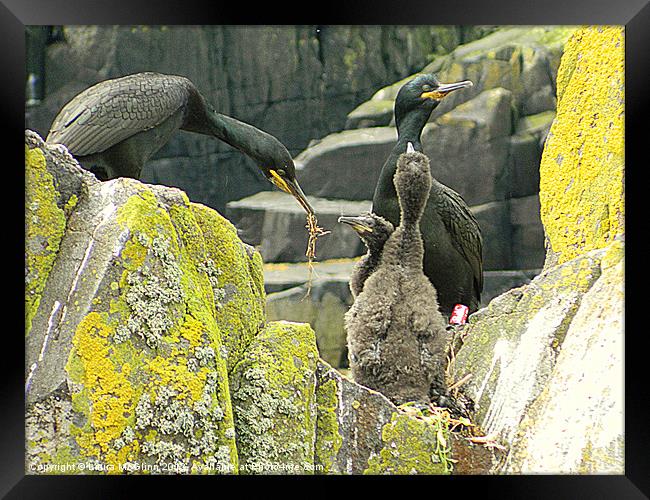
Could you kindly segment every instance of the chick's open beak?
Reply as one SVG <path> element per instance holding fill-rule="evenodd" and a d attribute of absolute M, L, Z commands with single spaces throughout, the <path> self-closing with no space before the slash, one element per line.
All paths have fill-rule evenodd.
<path fill-rule="evenodd" d="M 441 83 L 438 88 L 430 92 L 421 93 L 420 97 L 424 98 L 435 99 L 440 99 L 447 95 L 451 92 L 459 89 L 473 86 L 472 82 L 468 80 L 447 84 Z"/>
<path fill-rule="evenodd" d="M 368 232 L 373 232 L 372 228 L 367 225 L 363 217 L 341 216 L 337 219 L 339 223 L 344 223 L 350 225 L 353 229 L 359 233 Z"/>
<path fill-rule="evenodd" d="M 296 179 L 292 180 L 281 177 L 275 170 L 270 170 L 271 176 L 269 180 L 279 188 L 295 197 L 296 199 L 308 214 L 313 214 L 315 213 L 313 209 L 299 185 Z"/>

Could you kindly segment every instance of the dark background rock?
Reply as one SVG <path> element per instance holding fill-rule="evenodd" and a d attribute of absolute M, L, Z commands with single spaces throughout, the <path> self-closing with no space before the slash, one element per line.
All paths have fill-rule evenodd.
<path fill-rule="evenodd" d="M 348 113 L 381 87 L 414 72 L 430 61 L 432 54 L 447 53 L 461 43 L 480 35 L 476 29 L 456 26 L 177 26 L 64 26 L 60 39 L 50 38 L 51 44 L 29 43 L 27 58 L 35 66 L 45 57 L 45 97 L 42 103 L 30 108 L 26 115 L 26 126 L 45 137 L 53 118 L 63 105 L 80 91 L 99 81 L 141 71 L 156 71 L 183 75 L 190 78 L 216 109 L 261 128 L 278 137 L 295 156 L 312 140 L 342 129 Z M 224 143 L 181 131 L 152 160 L 143 172 L 143 181 L 174 186 L 185 190 L 192 200 L 223 211 L 227 202 L 264 190 L 273 189 L 250 160 Z"/>
<path fill-rule="evenodd" d="M 290 195 L 280 192 L 261 192 L 244 199 L 228 203 L 225 215 L 230 219 L 239 221 L 239 235 L 246 242 L 257 247 L 265 262 L 307 262 L 306 253 L 308 239 L 305 212 Z M 354 231 L 346 225 L 336 222 L 340 215 L 357 215 L 370 209 L 370 201 L 330 200 L 308 196 L 308 200 L 318 215 L 318 226 L 330 233 L 317 237 L 316 254 L 318 260 L 353 257 L 362 253 L 362 243 Z"/>
<path fill-rule="evenodd" d="M 479 225 L 484 243 L 483 252 L 483 262 L 484 270 L 495 270 L 512 269 L 511 227 L 510 226 L 508 201 L 500 200 L 479 205 L 472 207 L 472 212 L 475 216 Z"/>
<path fill-rule="evenodd" d="M 307 149 L 296 157 L 297 174 L 304 191 L 319 197 L 355 200 L 371 200 L 381 167 L 390 153 L 397 139 L 396 129 L 392 127 L 373 127 L 346 131 L 329 135 L 317 144 Z"/>
<path fill-rule="evenodd" d="M 539 194 L 518 198 L 513 198 L 509 200 L 510 225 L 512 229 L 511 239 L 512 257 L 512 269 L 528 269 L 540 266 L 544 261 L 544 232 L 540 216 L 540 209 Z"/>
<path fill-rule="evenodd" d="M 541 157 L 541 151 L 539 145 L 539 139 L 531 134 L 517 134 L 510 137 L 508 166 L 510 174 L 510 180 L 508 188 L 508 197 L 515 197 L 526 196 L 536 194 L 539 190 L 539 161 Z"/>

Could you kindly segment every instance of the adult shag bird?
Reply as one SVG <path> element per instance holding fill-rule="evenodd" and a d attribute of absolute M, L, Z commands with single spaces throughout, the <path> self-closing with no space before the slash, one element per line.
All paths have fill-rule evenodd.
<path fill-rule="evenodd" d="M 352 296 L 356 298 L 360 294 L 367 279 L 375 270 L 379 262 L 383 249 L 385 243 L 393 232 L 394 228 L 392 224 L 383 218 L 372 213 L 365 213 L 358 216 L 343 216 L 339 217 L 338 222 L 348 224 L 355 230 L 367 249 L 367 253 L 357 262 L 351 274 L 349 284 Z"/>
<path fill-rule="evenodd" d="M 345 316 L 351 372 L 355 381 L 382 393 L 397 405 L 410 401 L 427 404 L 433 396 L 435 404 L 447 404 L 448 393 L 445 378 L 446 354 L 448 339 L 445 320 L 439 309 L 435 289 L 423 272 L 423 244 L 420 232 L 420 221 L 430 190 L 432 180 L 428 158 L 423 154 L 412 150 L 398 157 L 394 180 L 401 212 L 401 221 L 384 245 L 380 260 L 375 270 L 366 280 L 362 290 Z"/>
<path fill-rule="evenodd" d="M 483 283 L 482 254 L 482 239 L 477 221 L 460 195 L 434 178 L 429 198 L 422 217 L 420 226 L 424 243 L 424 272 L 437 291 L 441 312 L 448 318 L 456 304 L 464 304 L 472 312 L 478 309 Z M 406 83 L 397 94 L 394 111 L 398 137 L 398 141 L 382 168 L 373 198 L 372 211 L 388 220 L 395 226 L 400 225 L 400 210 L 396 191 L 393 182 L 398 158 L 406 149 L 407 143 L 412 143 L 415 150 L 421 152 L 422 148 L 420 140 L 421 133 L 433 110 L 447 94 L 453 91 L 471 86 L 470 80 L 448 84 L 440 83 L 433 74 L 420 75 Z M 430 159 L 435 170 L 435 158 Z"/>
<path fill-rule="evenodd" d="M 64 144 L 84 167 L 93 172 L 102 180 L 123 177 L 139 178 L 144 164 L 156 152 L 167 143 L 173 133 L 180 129 L 218 138 L 252 158 L 268 180 L 284 191 L 294 196 L 308 213 L 314 213 L 295 177 L 295 167 L 291 156 L 285 146 L 273 136 L 250 125 L 215 111 L 199 92 L 190 80 L 181 76 L 144 72 L 101 82 L 80 93 L 64 106 L 52 123 L 46 142 Z"/>

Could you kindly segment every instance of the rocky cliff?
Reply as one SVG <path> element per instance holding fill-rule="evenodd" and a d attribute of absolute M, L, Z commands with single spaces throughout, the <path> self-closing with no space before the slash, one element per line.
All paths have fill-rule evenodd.
<path fill-rule="evenodd" d="M 485 431 L 509 445 L 507 460 L 497 471 L 508 473 L 624 473 L 623 369 L 624 253 L 624 85 L 624 30 L 619 27 L 586 27 L 576 32 L 568 42 L 558 72 L 558 111 L 544 149 L 540 174 L 541 217 L 544 222 L 548 253 L 543 272 L 528 285 L 514 289 L 493 300 L 488 307 L 476 313 L 462 335 L 466 340 L 455 361 L 456 376 L 472 375 L 465 391 L 479 404 L 476 419 Z"/>
<path fill-rule="evenodd" d="M 442 426 L 434 427 L 415 414 L 402 413 L 383 396 L 345 378 L 320 359 L 314 332 L 309 324 L 266 320 L 261 254 L 238 239 L 234 226 L 212 209 L 190 201 L 184 191 L 123 178 L 101 183 L 80 167 L 64 148 L 45 145 L 37 133 L 26 131 L 26 338 L 25 394 L 26 398 L 26 469 L 27 473 L 81 474 L 260 473 L 450 473 L 450 445 L 440 446 L 448 431 Z"/>
<path fill-rule="evenodd" d="M 309 324 L 268 320 L 261 254 L 241 241 L 233 225 L 214 210 L 193 202 L 180 190 L 121 178 L 101 184 L 61 148 L 46 146 L 35 132 L 26 132 L 26 291 L 26 470 L 31 473 L 430 473 L 624 473 L 623 383 L 624 235 L 624 30 L 616 27 L 580 28 L 568 39 L 557 74 L 557 113 L 544 147 L 540 172 L 540 196 L 547 255 L 542 272 L 528 284 L 503 293 L 476 314 L 458 336 L 449 376 L 466 382 L 460 388 L 477 403 L 473 420 L 487 435 L 491 450 L 448 432 L 445 422 L 410 408 L 395 408 L 386 398 L 347 379 L 321 359 L 314 332 Z M 325 300 L 333 287 L 315 286 L 313 292 Z M 332 281 L 344 282 L 332 262 Z"/>
<path fill-rule="evenodd" d="M 26 126 L 45 136 L 55 115 L 64 104 L 80 91 L 99 81 L 141 71 L 156 71 L 183 75 L 191 79 L 216 109 L 276 135 L 294 155 L 306 147 L 310 139 L 319 138 L 343 127 L 348 112 L 369 97 L 378 88 L 415 71 L 430 61 L 432 54 L 445 54 L 457 46 L 489 33 L 492 27 L 426 26 L 411 27 L 389 26 L 62 26 L 58 35 L 46 48 L 42 32 L 32 28 L 28 33 L 28 62 L 44 60 L 45 99 L 28 110 Z M 226 203 L 271 187 L 251 161 L 225 144 L 190 133 L 182 133 L 175 136 L 143 171 L 143 181 L 178 187 L 186 191 L 191 199 L 222 211 Z"/>

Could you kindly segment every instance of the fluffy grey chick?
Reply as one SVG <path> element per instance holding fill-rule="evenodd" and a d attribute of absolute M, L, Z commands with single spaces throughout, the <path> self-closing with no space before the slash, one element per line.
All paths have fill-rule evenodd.
<path fill-rule="evenodd" d="M 349 286 L 352 294 L 355 299 L 362 290 L 365 282 L 370 275 L 374 272 L 379 262 L 382 251 L 385 243 L 393 232 L 394 228 L 390 222 L 378 215 L 368 212 L 357 216 L 343 216 L 339 217 L 338 222 L 350 225 L 355 231 L 363 242 L 367 249 L 367 253 L 357 262 L 351 274 Z"/>
<path fill-rule="evenodd" d="M 400 225 L 387 240 L 378 266 L 368 279 L 345 317 L 351 371 L 355 381 L 370 388 L 381 392 L 396 404 L 415 401 L 427 404 L 430 400 L 430 393 L 447 394 L 445 376 L 447 336 L 445 320 L 439 310 L 436 291 L 423 272 L 423 245 L 419 224 L 432 184 L 428 158 L 423 154 L 410 149 L 399 157 L 394 181 L 401 210 Z"/>

